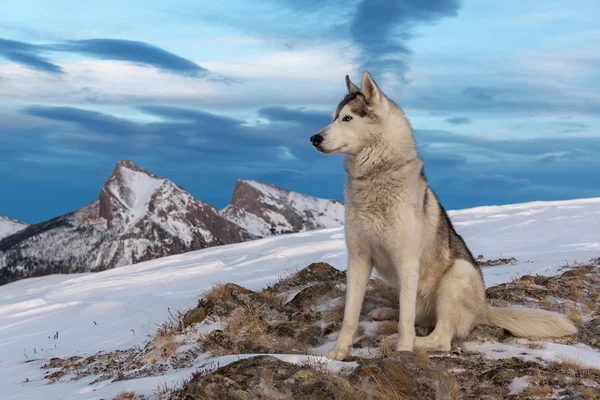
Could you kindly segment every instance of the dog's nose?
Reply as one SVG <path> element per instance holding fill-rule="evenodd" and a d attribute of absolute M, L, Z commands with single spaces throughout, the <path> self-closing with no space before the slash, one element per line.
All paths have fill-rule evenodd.
<path fill-rule="evenodd" d="M 318 134 L 314 134 L 310 139 L 310 140 L 313 145 L 314 146 L 318 146 L 321 142 L 322 144 L 323 139 L 324 139 L 322 135 Z"/>

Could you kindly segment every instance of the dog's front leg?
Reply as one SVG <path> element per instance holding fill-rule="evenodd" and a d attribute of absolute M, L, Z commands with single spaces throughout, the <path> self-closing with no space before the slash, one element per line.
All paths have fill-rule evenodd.
<path fill-rule="evenodd" d="M 347 283 L 344 316 L 342 326 L 334 348 L 328 352 L 327 357 L 336 360 L 343 360 L 349 354 L 358 325 L 362 305 L 373 266 L 370 258 L 367 254 L 353 253 L 348 254 L 348 264 L 346 281 Z"/>
<path fill-rule="evenodd" d="M 419 260 L 415 255 L 397 255 L 394 265 L 397 273 L 399 293 L 399 311 L 398 340 L 396 350 L 401 351 L 412 351 L 415 339 L 415 328 L 416 310 L 417 292 L 419 276 Z"/>

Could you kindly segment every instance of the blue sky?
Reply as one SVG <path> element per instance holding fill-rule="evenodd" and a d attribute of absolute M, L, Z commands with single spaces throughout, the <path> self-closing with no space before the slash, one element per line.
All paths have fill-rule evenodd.
<path fill-rule="evenodd" d="M 323 156 L 312 149 L 307 138 L 329 122 L 330 115 L 345 92 L 344 74 L 358 81 L 363 70 L 370 70 L 385 93 L 403 107 L 413 126 L 430 183 L 448 209 L 481 205 L 600 196 L 600 65 L 597 45 L 600 41 L 600 3 L 594 0 L 509 2 L 497 0 L 397 0 L 319 1 L 268 0 L 215 2 L 191 1 L 88 1 L 22 0 L 3 6 L 0 25 L 0 213 L 32 223 L 48 219 L 93 201 L 117 161 L 126 158 L 183 186 L 198 198 L 222 208 L 229 202 L 235 179 L 259 179 L 319 197 L 342 198 L 344 175 L 340 156 Z"/>

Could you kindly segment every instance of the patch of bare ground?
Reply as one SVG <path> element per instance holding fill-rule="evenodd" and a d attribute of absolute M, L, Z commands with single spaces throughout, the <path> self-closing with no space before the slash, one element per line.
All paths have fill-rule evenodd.
<path fill-rule="evenodd" d="M 505 265 L 512 265 L 516 263 L 517 259 L 513 257 L 507 258 L 502 258 L 502 257 L 494 259 L 489 259 L 485 260 L 483 255 L 479 255 L 476 260 L 479 266 L 483 268 L 488 267 L 498 266 Z"/>

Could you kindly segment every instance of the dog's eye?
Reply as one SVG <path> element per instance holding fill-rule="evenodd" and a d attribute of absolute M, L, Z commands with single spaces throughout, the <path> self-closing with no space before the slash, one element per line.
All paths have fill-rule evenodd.
<path fill-rule="evenodd" d="M 352 116 L 347 115 L 347 117 L 346 115 L 343 119 L 343 121 L 347 122 L 353 119 Z"/>

